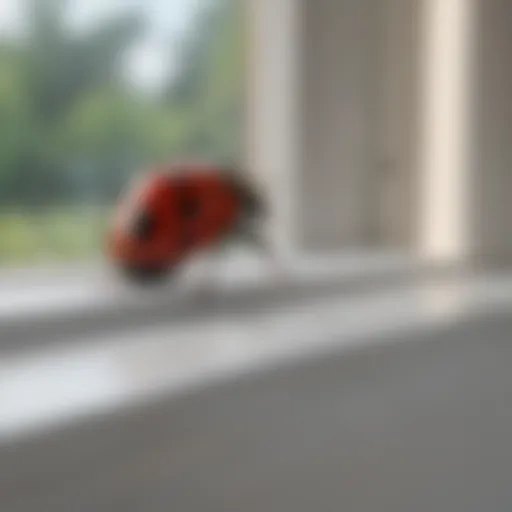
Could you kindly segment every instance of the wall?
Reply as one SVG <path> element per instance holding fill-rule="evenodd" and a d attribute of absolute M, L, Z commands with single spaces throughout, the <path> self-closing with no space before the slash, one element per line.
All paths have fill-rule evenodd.
<path fill-rule="evenodd" d="M 416 164 L 417 40 L 417 2 L 409 0 L 281 0 L 251 0 L 248 12 L 250 67 L 248 83 L 248 165 L 268 186 L 274 207 L 274 236 L 284 248 L 316 251 L 393 247 L 410 248 L 417 220 L 414 211 L 417 182 Z"/>
<path fill-rule="evenodd" d="M 303 31 L 301 54 L 303 59 L 301 91 L 302 118 L 300 170 L 298 175 L 301 227 L 299 245 L 306 249 L 329 249 L 362 247 L 370 243 L 373 229 L 371 204 L 373 135 L 372 116 L 376 100 L 374 92 L 375 75 L 374 58 L 377 41 L 373 29 L 372 0 L 318 0 L 314 2 L 304 2 Z"/>
<path fill-rule="evenodd" d="M 478 0 L 476 11 L 474 81 L 475 85 L 473 157 L 473 186 L 471 192 L 472 201 L 471 216 L 474 251 L 476 255 L 488 260 L 509 260 L 512 255 L 512 75 L 511 61 L 512 41 L 512 3 L 508 0 Z"/>

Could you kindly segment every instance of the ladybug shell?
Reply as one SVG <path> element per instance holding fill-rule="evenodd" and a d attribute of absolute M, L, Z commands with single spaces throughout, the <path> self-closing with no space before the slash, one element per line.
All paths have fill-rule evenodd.
<path fill-rule="evenodd" d="M 168 268 L 182 262 L 196 252 L 218 243 L 236 226 L 241 210 L 241 202 L 235 189 L 220 171 L 213 168 L 204 168 L 181 172 L 153 172 L 139 182 L 121 202 L 116 212 L 113 228 L 109 236 L 108 249 L 113 260 L 125 267 L 137 267 L 151 269 Z"/>

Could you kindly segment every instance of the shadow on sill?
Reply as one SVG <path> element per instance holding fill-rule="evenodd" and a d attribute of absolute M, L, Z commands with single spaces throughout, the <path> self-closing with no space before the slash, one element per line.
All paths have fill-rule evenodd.
<path fill-rule="evenodd" d="M 419 264 L 404 268 L 363 274 L 359 273 L 333 278 L 325 277 L 305 282 L 271 283 L 258 286 L 246 286 L 230 289 L 221 290 L 213 297 L 206 299 L 201 298 L 190 290 L 181 290 L 181 293 L 157 292 L 140 296 L 134 295 L 121 303 L 103 304 L 50 315 L 32 315 L 28 318 L 20 316 L 10 319 L 4 319 L 0 325 L 0 353 L 6 354 L 58 343 L 70 343 L 81 338 L 101 335 L 158 325 L 173 325 L 218 317 L 229 318 L 261 313 L 286 305 L 322 298 L 331 298 L 348 294 L 370 293 L 389 286 L 409 285 L 432 279 L 459 278 L 475 272 L 468 268 L 451 265 L 436 266 Z"/>

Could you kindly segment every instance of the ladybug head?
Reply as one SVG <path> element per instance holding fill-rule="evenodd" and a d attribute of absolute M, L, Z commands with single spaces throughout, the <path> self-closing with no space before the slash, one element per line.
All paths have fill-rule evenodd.
<path fill-rule="evenodd" d="M 228 179 L 235 190 L 240 201 L 243 213 L 249 218 L 257 220 L 261 219 L 267 215 L 268 209 L 263 194 L 252 180 L 244 173 L 236 169 L 228 169 L 227 172 Z"/>

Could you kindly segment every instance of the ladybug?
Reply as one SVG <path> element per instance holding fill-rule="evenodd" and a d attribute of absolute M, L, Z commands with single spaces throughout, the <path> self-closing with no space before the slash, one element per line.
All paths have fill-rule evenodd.
<path fill-rule="evenodd" d="M 107 252 L 112 262 L 130 278 L 139 282 L 157 281 L 180 268 L 200 251 L 210 250 L 240 238 L 257 242 L 261 241 L 258 230 L 266 210 L 262 195 L 244 174 L 233 170 L 209 164 L 178 164 L 153 169 L 139 177 L 136 182 L 121 199 L 115 210 L 112 226 L 108 235 Z"/>

